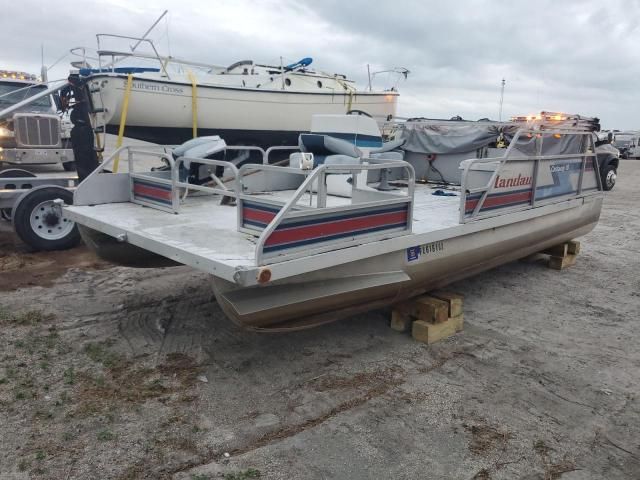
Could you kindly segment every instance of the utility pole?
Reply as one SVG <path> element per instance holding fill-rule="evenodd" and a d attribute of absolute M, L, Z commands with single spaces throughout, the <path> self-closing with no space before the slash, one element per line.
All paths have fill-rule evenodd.
<path fill-rule="evenodd" d="M 502 121 L 503 101 L 504 99 L 504 92 L 505 88 L 506 80 L 503 78 L 501 82 L 501 92 L 499 104 L 499 121 Z"/>

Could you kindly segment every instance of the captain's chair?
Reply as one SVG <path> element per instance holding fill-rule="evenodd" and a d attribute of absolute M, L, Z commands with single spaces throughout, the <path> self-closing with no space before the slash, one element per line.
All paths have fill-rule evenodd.
<path fill-rule="evenodd" d="M 360 149 L 348 141 L 322 134 L 315 134 L 301 134 L 299 137 L 299 145 L 301 152 L 309 153 L 313 153 L 314 159 L 314 168 L 322 164 L 332 165 L 343 164 L 359 164 L 363 155 Z"/>
<path fill-rule="evenodd" d="M 171 152 L 175 161 L 180 157 L 186 157 L 190 159 L 199 159 L 214 158 L 224 160 L 226 142 L 218 136 L 204 136 L 191 139 L 176 147 Z M 191 160 L 185 160 L 180 166 L 179 177 L 181 181 L 201 185 L 211 180 L 211 167 Z M 215 166 L 213 172 L 217 176 L 222 176 L 225 167 Z"/>

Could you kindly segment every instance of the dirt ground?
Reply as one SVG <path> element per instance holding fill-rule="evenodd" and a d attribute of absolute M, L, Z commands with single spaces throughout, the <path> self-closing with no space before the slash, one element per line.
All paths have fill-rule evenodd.
<path fill-rule="evenodd" d="M 308 331 L 282 335 L 260 335 L 241 331 L 226 320 L 213 299 L 207 276 L 187 268 L 137 270 L 108 266 L 82 248 L 62 253 L 26 253 L 3 225 L 0 234 L 0 479 L 169 479 L 178 480 L 427 478 L 432 479 L 640 479 L 640 275 L 640 161 L 623 161 L 615 190 L 608 194 L 599 226 L 583 239 L 577 265 L 563 272 L 547 269 L 541 261 L 515 262 L 451 286 L 465 296 L 465 330 L 454 337 L 428 347 L 388 328 L 389 312 L 375 312 Z"/>

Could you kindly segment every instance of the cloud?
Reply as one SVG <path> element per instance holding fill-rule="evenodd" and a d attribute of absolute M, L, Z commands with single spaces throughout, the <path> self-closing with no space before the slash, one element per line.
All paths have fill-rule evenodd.
<path fill-rule="evenodd" d="M 44 43 L 46 63 L 51 63 L 71 47 L 82 45 L 94 47 L 96 32 L 141 35 L 166 7 L 171 11 L 152 33 L 162 51 L 183 58 L 226 65 L 241 59 L 278 63 L 281 55 L 287 63 L 309 55 L 321 69 L 348 74 L 364 87 L 367 81 L 367 63 L 373 72 L 401 65 L 412 71 L 407 81 L 400 81 L 400 115 L 448 118 L 457 114 L 466 118 L 497 117 L 501 78 L 506 78 L 504 116 L 547 110 L 560 110 L 599 116 L 605 126 L 619 128 L 640 128 L 636 118 L 640 97 L 635 80 L 640 73 L 639 39 L 640 5 L 634 1 L 566 1 L 540 0 L 534 3 L 499 0 L 418 1 L 403 0 L 387 4 L 362 0 L 270 0 L 255 2 L 244 0 L 184 0 L 178 3 L 160 0 L 151 8 L 122 0 L 86 1 L 70 0 L 54 5 L 32 0 L 5 4 L 0 22 L 4 40 L 2 67 L 39 71 L 40 45 Z M 54 69 L 55 76 L 65 76 L 69 67 L 66 59 Z M 397 79 L 382 75 L 374 77 L 377 85 L 394 83 Z"/>

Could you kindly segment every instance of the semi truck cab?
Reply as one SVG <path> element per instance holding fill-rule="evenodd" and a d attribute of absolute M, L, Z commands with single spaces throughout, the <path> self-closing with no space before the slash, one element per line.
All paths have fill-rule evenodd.
<path fill-rule="evenodd" d="M 57 113 L 51 97 L 47 96 L 35 101 L 14 113 L 8 118 L 0 120 L 0 163 L 16 165 L 50 164 L 61 163 L 66 171 L 75 170 L 74 157 L 70 139 L 70 124 L 62 119 Z M 10 107 L 47 88 L 47 85 L 43 83 L 34 75 L 23 72 L 0 70 L 0 110 Z"/>

